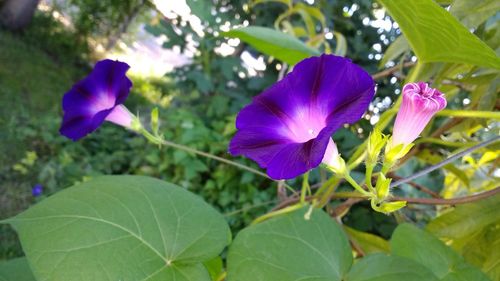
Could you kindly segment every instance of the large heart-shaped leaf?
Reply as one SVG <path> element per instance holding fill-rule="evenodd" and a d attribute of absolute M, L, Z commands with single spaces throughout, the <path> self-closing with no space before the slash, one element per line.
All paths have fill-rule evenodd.
<path fill-rule="evenodd" d="M 0 281 L 35 281 L 35 279 L 27 261 L 26 258 L 17 258 L 11 260 L 0 263 Z"/>
<path fill-rule="evenodd" d="M 418 57 L 422 62 L 444 62 L 463 63 L 495 68 L 500 68 L 500 59 L 491 48 L 474 35 L 447 11 L 431 0 L 406 0 L 403 5 L 400 0 L 379 0 L 385 7 L 399 25 L 404 35 L 408 40 L 412 48 Z"/>
<path fill-rule="evenodd" d="M 418 228 L 410 224 L 402 224 L 396 228 L 390 242 L 393 254 L 411 259 L 423 265 L 432 271 L 436 276 L 442 280 L 453 281 L 471 280 L 480 281 L 489 281 L 488 277 L 478 269 L 466 263 L 460 256 L 438 239 L 429 233 Z"/>
<path fill-rule="evenodd" d="M 370 233 L 359 231 L 344 225 L 344 229 L 347 233 L 352 241 L 358 244 L 361 248 L 366 254 L 381 252 L 385 253 L 389 253 L 390 249 L 389 242 L 380 237 Z"/>
<path fill-rule="evenodd" d="M 377 253 L 366 256 L 356 263 L 354 264 L 345 281 L 402 281 L 400 280 L 409 281 L 438 281 L 438 279 L 425 267 L 409 259 L 396 256 L 389 256 Z"/>
<path fill-rule="evenodd" d="M 276 58 L 291 65 L 295 64 L 301 60 L 311 56 L 320 55 L 319 51 L 307 45 L 298 39 L 292 36 L 274 29 L 257 26 L 249 26 L 241 28 L 234 29 L 224 33 L 224 36 L 235 38 L 238 38 L 247 43 L 259 51 L 263 53 Z"/>
<path fill-rule="evenodd" d="M 47 199 L 8 221 L 18 232 L 23 247 L 35 276 L 41 280 L 170 280 L 199 281 L 210 280 L 209 273 L 202 263 L 217 256 L 230 241 L 229 229 L 223 217 L 198 197 L 179 187 L 156 179 L 138 176 L 104 176 L 69 188 Z"/>
<path fill-rule="evenodd" d="M 352 255 L 348 241 L 340 226 L 321 210 L 315 210 L 309 219 L 303 217 L 308 208 L 274 218 L 259 224 L 250 226 L 239 233 L 230 248 L 227 261 L 228 265 L 228 281 L 329 281 L 342 280 L 352 263 Z"/>

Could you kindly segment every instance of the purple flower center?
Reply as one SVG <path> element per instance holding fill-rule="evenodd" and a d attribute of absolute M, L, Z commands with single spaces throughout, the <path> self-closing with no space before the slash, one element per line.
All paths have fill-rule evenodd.
<path fill-rule="evenodd" d="M 325 117 L 321 115 L 317 109 L 311 108 L 298 108 L 293 117 L 289 120 L 287 120 L 287 126 L 289 130 L 288 135 L 294 142 L 304 143 L 308 141 L 317 137 L 323 128 L 324 129 L 326 126 Z"/>

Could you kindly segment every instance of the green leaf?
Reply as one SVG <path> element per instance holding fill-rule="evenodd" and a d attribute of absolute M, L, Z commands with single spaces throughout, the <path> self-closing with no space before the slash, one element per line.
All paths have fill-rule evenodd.
<path fill-rule="evenodd" d="M 467 262 L 480 268 L 493 280 L 500 280 L 500 266 L 498 266 L 498 262 L 500 259 L 500 223 L 494 223 L 486 227 L 479 233 L 469 238 L 462 248 L 462 254 Z"/>
<path fill-rule="evenodd" d="M 461 239 L 472 235 L 479 232 L 485 227 L 489 225 L 500 221 L 500 210 L 498 206 L 500 206 L 500 194 L 496 195 L 474 203 L 460 205 L 456 206 L 454 210 L 438 217 L 430 222 L 427 226 L 427 230 L 439 237 L 451 241 Z"/>
<path fill-rule="evenodd" d="M 207 269 L 208 270 L 212 281 L 217 281 L 223 272 L 223 262 L 221 257 L 219 256 L 215 257 L 215 258 L 205 262 L 204 264 Z"/>
<path fill-rule="evenodd" d="M 390 253 L 390 247 L 388 241 L 387 241 L 380 237 L 370 233 L 359 231 L 350 227 L 344 226 L 344 230 L 346 231 L 350 238 L 352 240 L 356 242 L 366 254 L 377 253 L 383 252 L 384 253 Z"/>
<path fill-rule="evenodd" d="M 336 41 L 335 55 L 341 56 L 345 56 L 347 52 L 347 41 L 343 34 L 342 34 L 338 32 L 334 32 L 334 34 Z"/>
<path fill-rule="evenodd" d="M 451 6 L 450 13 L 459 19 L 466 27 L 471 28 L 476 27 L 485 21 L 490 17 L 496 14 L 500 9 L 500 1 L 496 0 L 477 0 L 473 1 L 467 0 L 455 0 Z"/>
<path fill-rule="evenodd" d="M 410 50 L 410 47 L 407 40 L 404 36 L 400 36 L 393 42 L 392 42 L 385 52 L 381 61 L 380 62 L 379 67 L 381 68 L 385 66 L 388 62 L 396 59 L 402 55 L 404 53 Z"/>
<path fill-rule="evenodd" d="M 308 208 L 304 208 L 297 211 L 273 218 L 242 230 L 237 236 L 234 242 L 230 247 L 227 261 L 228 265 L 228 280 L 235 281 L 250 281 L 261 280 L 284 281 L 329 281 L 342 280 L 352 263 L 352 255 L 348 241 L 340 226 L 321 210 L 314 210 L 309 220 L 303 218 Z"/>
<path fill-rule="evenodd" d="M 217 256 L 230 241 L 229 229 L 223 217 L 198 197 L 177 186 L 152 178 L 137 176 L 103 176 L 71 187 L 54 195 L 8 221 L 17 230 L 24 250 L 36 277 L 42 280 L 172 280 L 199 281 L 210 280 L 210 275 L 202 263 Z"/>
<path fill-rule="evenodd" d="M 345 281 L 402 281 L 400 280 L 409 281 L 438 281 L 438 279 L 425 267 L 409 259 L 396 256 L 388 256 L 384 254 L 372 254 L 363 258 L 354 264 Z"/>
<path fill-rule="evenodd" d="M 6 261 L 0 263 L 0 281 L 36 281 L 30 268 L 26 258 L 18 258 Z"/>
<path fill-rule="evenodd" d="M 211 13 L 211 9 L 212 7 L 209 2 L 208 2 L 204 0 L 186 0 L 186 3 L 189 7 L 192 13 L 193 14 L 200 18 L 202 21 L 206 21 L 210 22 L 215 20 Z"/>
<path fill-rule="evenodd" d="M 497 263 L 500 257 L 500 211 L 498 207 L 500 204 L 500 193 L 489 198 L 469 204 L 459 205 L 453 210 L 446 213 L 433 220 L 427 225 L 427 229 L 435 235 L 443 239 L 454 249 L 461 253 L 468 262 L 482 268 L 493 280 L 499 280 L 500 276 L 500 268 Z"/>
<path fill-rule="evenodd" d="M 318 55 L 320 54 L 318 50 L 313 49 L 298 39 L 290 35 L 281 32 L 277 30 L 258 26 L 250 26 L 241 28 L 234 29 L 222 34 L 225 36 L 233 38 L 238 38 L 247 43 L 259 51 L 270 56 L 272 56 L 288 64 L 293 65 L 305 58 Z"/>
<path fill-rule="evenodd" d="M 468 280 L 486 281 L 489 280 L 480 270 L 466 263 L 463 258 L 442 242 L 431 234 L 416 227 L 410 224 L 401 224 L 396 229 L 390 241 L 392 252 L 393 254 L 407 258 L 421 264 L 431 270 L 439 279 L 451 281 Z"/>
<path fill-rule="evenodd" d="M 444 158 L 428 149 L 423 149 L 417 156 L 419 159 L 430 164 L 434 165 L 444 161 Z M 470 180 L 466 173 L 462 170 L 456 167 L 454 164 L 451 163 L 446 165 L 445 164 L 444 168 L 446 171 L 451 173 L 457 177 L 464 185 L 468 187 L 470 184 Z"/>
<path fill-rule="evenodd" d="M 463 63 L 500 69 L 500 59 L 491 48 L 474 35 L 455 18 L 432 0 L 406 0 L 403 6 L 399 0 L 379 0 L 385 7 L 394 19 L 399 25 L 403 33 L 408 40 L 410 45 L 418 57 L 423 62 L 448 62 Z"/>

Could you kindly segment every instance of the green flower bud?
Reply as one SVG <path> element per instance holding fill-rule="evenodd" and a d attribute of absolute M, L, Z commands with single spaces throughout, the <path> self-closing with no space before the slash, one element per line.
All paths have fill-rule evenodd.
<path fill-rule="evenodd" d="M 154 135 L 158 135 L 159 129 L 159 114 L 158 109 L 156 106 L 151 112 L 151 125 L 152 131 Z"/>
<path fill-rule="evenodd" d="M 368 164 L 374 164 L 377 162 L 380 152 L 385 145 L 387 141 L 388 137 L 382 134 L 380 130 L 376 127 L 370 134 L 369 139 L 367 145 L 367 158 L 366 160 Z"/>

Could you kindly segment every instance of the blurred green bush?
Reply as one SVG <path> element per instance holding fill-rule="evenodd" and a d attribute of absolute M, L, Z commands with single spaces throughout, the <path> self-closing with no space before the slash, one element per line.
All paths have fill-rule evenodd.
<path fill-rule="evenodd" d="M 136 174 L 149 175 L 175 183 L 196 193 L 225 214 L 233 229 L 237 230 L 276 204 L 276 183 L 216 162 L 167 148 L 159 148 L 148 143 L 144 139 L 111 124 L 106 124 L 96 132 L 78 142 L 73 142 L 60 136 L 58 132 L 61 119 L 60 104 L 63 93 L 89 70 L 89 48 L 79 35 L 62 26 L 47 14 L 37 13 L 33 25 L 22 34 L 14 35 L 0 30 L 0 101 L 10 105 L 0 115 L 2 154 L 0 173 L 0 208 L 1 218 L 14 215 L 37 201 L 31 195 L 31 187 L 38 183 L 44 186 L 44 196 L 91 177 L 104 174 Z M 265 6 L 255 6 L 251 11 L 243 9 L 247 1 L 235 1 L 228 3 L 217 2 L 213 8 L 216 16 L 207 13 L 202 1 L 188 1 L 194 13 L 202 19 L 207 34 L 202 38 L 180 19 L 168 22 L 160 17 L 148 28 L 154 35 L 169 34 L 165 47 L 177 46 L 184 50 L 188 44 L 187 35 L 198 44 L 192 64 L 177 69 L 160 79 L 134 78 L 134 88 L 126 106 L 147 120 L 150 110 L 156 106 L 160 109 L 161 129 L 167 139 L 224 157 L 231 157 L 227 152 L 227 144 L 234 131 L 235 114 L 254 96 L 277 80 L 281 63 L 275 60 L 266 60 L 266 69 L 253 76 L 242 65 L 240 54 L 245 50 L 258 57 L 257 51 L 244 45 L 231 56 L 222 56 L 217 50 L 225 41 L 217 36 L 222 31 L 219 23 L 229 21 L 232 25 L 247 21 L 253 24 L 271 26 L 283 9 L 274 3 Z M 320 4 L 325 13 L 329 27 L 343 33 L 348 41 L 347 55 L 371 72 L 376 70 L 378 62 L 368 58 L 373 44 L 382 42 L 376 28 L 363 25 L 363 17 L 373 18 L 371 1 L 362 1 L 355 13 L 346 15 L 342 7 L 351 5 L 349 1 L 325 1 Z M 363 205 L 360 210 L 352 213 L 353 219 L 358 227 L 389 237 L 395 223 L 390 217 L 377 217 L 377 224 L 373 224 L 371 216 L 364 216 Z M 365 136 L 358 130 L 372 126 L 364 119 L 358 126 L 340 130 L 334 138 L 348 157 Z M 0 238 L 7 242 L 1 244 L 0 259 L 22 255 L 14 233 L 3 226 L 0 230 Z M 394 85 L 388 79 L 380 81 L 379 99 L 393 94 Z M 256 168 L 256 164 L 246 159 L 235 159 Z M 321 175 L 315 171 L 311 176 L 312 181 L 319 181 Z M 34 154 L 36 158 L 32 163 L 23 159 Z M 393 31 L 383 33 L 389 38 Z"/>

